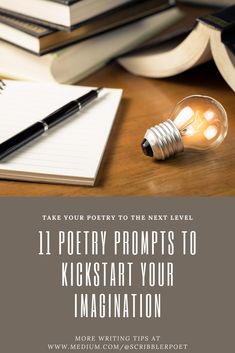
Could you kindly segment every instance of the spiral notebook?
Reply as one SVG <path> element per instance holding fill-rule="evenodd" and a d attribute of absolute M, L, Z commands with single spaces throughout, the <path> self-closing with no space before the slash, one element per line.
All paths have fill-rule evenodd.
<path fill-rule="evenodd" d="M 5 159 L 0 162 L 0 178 L 44 182 L 89 185 L 94 185 L 99 168 L 122 94 L 122 89 L 104 89 L 99 97 L 81 111 L 47 132 Z M 92 87 L 73 86 L 54 84 L 43 84 L 4 80 L 5 84 L 0 91 L 0 143 L 37 121 L 40 120 L 66 103 L 88 92 Z"/>

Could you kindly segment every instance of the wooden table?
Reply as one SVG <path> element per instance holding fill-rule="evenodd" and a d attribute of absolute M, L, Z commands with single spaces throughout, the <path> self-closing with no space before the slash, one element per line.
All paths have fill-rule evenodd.
<path fill-rule="evenodd" d="M 209 63 L 173 78 L 161 80 L 147 79 L 134 76 L 126 72 L 117 63 L 112 63 L 80 83 L 85 85 L 104 86 L 124 89 L 123 99 L 110 138 L 95 187 L 85 187 L 10 181 L 0 181 L 0 195 L 37 196 L 118 195 L 157 195 L 161 196 L 182 195 L 235 195 L 235 95 L 222 78 L 213 63 Z M 157 162 L 150 158 L 144 156 L 140 148 L 140 143 L 147 128 L 154 125 L 162 120 L 166 119 L 177 101 L 190 94 L 206 94 L 219 100 L 226 108 L 229 120 L 229 130 L 227 138 L 217 150 L 201 154 L 189 153 L 179 154 L 176 158 L 161 162 Z"/>

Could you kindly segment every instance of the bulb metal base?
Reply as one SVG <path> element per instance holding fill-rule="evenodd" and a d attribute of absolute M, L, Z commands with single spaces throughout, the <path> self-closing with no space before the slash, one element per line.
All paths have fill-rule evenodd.
<path fill-rule="evenodd" d="M 148 142 L 151 147 L 154 157 L 159 160 L 164 160 L 174 155 L 179 152 L 183 152 L 184 148 L 182 140 L 180 133 L 178 129 L 172 120 L 168 119 L 166 121 L 154 126 L 147 130 L 143 140 Z"/>

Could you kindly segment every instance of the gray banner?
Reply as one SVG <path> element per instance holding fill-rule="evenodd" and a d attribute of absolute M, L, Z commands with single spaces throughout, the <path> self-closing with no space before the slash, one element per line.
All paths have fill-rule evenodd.
<path fill-rule="evenodd" d="M 233 351 L 234 283 L 234 220 L 235 198 L 71 198 L 67 199 L 55 198 L 26 199 L 16 198 L 0 198 L 1 214 L 1 324 L 2 330 L 1 351 L 5 353 L 45 353 L 51 351 L 152 351 L 182 351 L 194 353 L 217 353 Z"/>

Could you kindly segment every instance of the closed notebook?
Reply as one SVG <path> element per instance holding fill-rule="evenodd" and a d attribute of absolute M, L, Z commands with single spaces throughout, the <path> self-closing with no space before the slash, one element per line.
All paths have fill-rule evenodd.
<path fill-rule="evenodd" d="M 94 185 L 99 168 L 122 94 L 122 89 L 104 89 L 98 98 L 81 111 L 64 122 L 22 148 L 4 160 L 0 162 L 0 177 L 7 179 L 87 185 Z M 37 121 L 41 119 L 68 102 L 88 92 L 91 88 L 87 87 L 52 84 L 43 84 L 9 81 L 4 81 L 6 85 L 0 95 L 0 143 Z"/>

